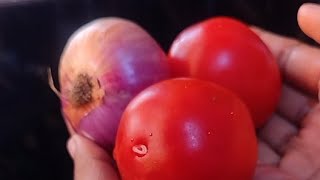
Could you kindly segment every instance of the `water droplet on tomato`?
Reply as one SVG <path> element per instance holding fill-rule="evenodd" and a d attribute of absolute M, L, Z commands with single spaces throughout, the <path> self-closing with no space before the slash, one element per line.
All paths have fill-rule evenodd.
<path fill-rule="evenodd" d="M 130 141 L 133 142 L 134 140 L 132 137 Z"/>
<path fill-rule="evenodd" d="M 149 136 L 153 136 L 153 133 L 150 133 Z"/>
<path fill-rule="evenodd" d="M 234 115 L 234 112 L 230 112 L 231 115 Z"/>
<path fill-rule="evenodd" d="M 208 135 L 211 135 L 211 132 L 209 130 Z"/>
<path fill-rule="evenodd" d="M 137 144 L 139 145 L 135 145 L 132 147 L 132 151 L 137 155 L 135 156 L 141 157 L 145 156 L 148 152 L 148 150 L 147 146 L 142 144 Z"/>

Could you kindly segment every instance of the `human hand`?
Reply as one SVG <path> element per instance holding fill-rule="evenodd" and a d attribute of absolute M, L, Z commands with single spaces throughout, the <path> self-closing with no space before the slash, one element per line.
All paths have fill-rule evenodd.
<path fill-rule="evenodd" d="M 316 180 L 320 179 L 320 145 L 319 141 L 320 137 L 320 107 L 317 96 L 319 91 L 320 67 L 320 49 L 318 48 L 309 46 L 298 41 L 267 32 L 257 28 L 253 28 L 271 50 L 276 57 L 279 63 L 283 77 L 284 82 L 281 99 L 276 112 L 264 127 L 258 131 L 259 143 L 259 159 L 256 173 L 255 180 Z M 298 16 L 298 21 L 301 28 L 304 32 L 316 41 L 320 42 L 320 31 L 316 28 L 320 27 L 320 5 L 305 4 L 299 9 Z"/>
<path fill-rule="evenodd" d="M 318 89 L 318 84 L 320 77 L 320 61 L 316 58 L 320 58 L 320 49 L 303 44 L 295 40 L 280 36 L 257 28 L 252 28 L 263 40 L 271 50 L 278 60 L 284 80 L 282 95 L 277 111 L 263 128 L 258 131 L 259 141 L 259 159 L 256 173 L 255 180 L 301 180 L 312 180 L 320 179 L 320 158 L 317 153 L 320 152 L 320 143 L 317 142 L 320 137 L 320 108 L 317 97 Z M 74 180 L 114 180 L 119 179 L 118 174 L 114 167 L 112 158 L 102 149 L 89 140 L 75 134 L 70 127 L 71 136 L 67 146 L 70 154 L 74 162 Z M 298 19 L 301 27 L 307 35 L 320 42 L 320 32 L 317 32 L 317 27 L 320 27 L 320 6 L 316 6 L 305 5 L 300 10 L 298 14 Z"/>

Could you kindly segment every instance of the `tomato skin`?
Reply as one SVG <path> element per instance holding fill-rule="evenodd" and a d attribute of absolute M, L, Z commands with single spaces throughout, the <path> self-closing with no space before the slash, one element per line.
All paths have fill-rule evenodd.
<path fill-rule="evenodd" d="M 186 76 L 212 81 L 230 89 L 243 99 L 250 109 L 254 121 L 257 128 L 262 126 L 274 111 L 279 100 L 281 89 L 281 79 L 278 65 L 274 57 L 267 47 L 258 36 L 243 23 L 235 19 L 227 17 L 213 17 L 213 18 L 200 22 L 187 28 L 180 33 L 174 41 L 170 49 L 168 54 L 172 69 L 175 77 Z"/>
<path fill-rule="evenodd" d="M 164 81 L 156 84 L 143 91 L 131 101 L 124 112 L 119 126 L 114 153 L 114 157 L 117 163 L 122 179 L 127 180 L 176 180 L 180 179 L 187 180 L 203 179 L 240 180 L 247 180 L 252 179 L 257 159 L 257 141 L 253 124 L 248 110 L 246 106 L 239 98 L 228 90 L 210 82 L 189 78 L 177 78 Z M 143 156 L 136 153 L 131 149 L 137 145 L 145 145 L 147 148 L 147 153 Z"/>

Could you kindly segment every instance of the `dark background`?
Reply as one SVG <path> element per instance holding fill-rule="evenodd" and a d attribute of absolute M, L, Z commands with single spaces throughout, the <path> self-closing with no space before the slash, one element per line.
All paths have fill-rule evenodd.
<path fill-rule="evenodd" d="M 10 3 L 5 0 L 0 0 L 0 7 L 0 136 L 0 179 L 17 180 L 29 179 L 36 180 L 57 180 L 72 179 L 72 162 L 66 151 L 65 145 L 68 135 L 60 113 L 59 100 L 48 87 L 46 71 L 48 67 L 52 68 L 55 80 L 57 77 L 57 69 L 61 52 L 69 35 L 82 25 L 96 18 L 104 16 L 119 16 L 133 20 L 142 26 L 160 43 L 164 50 L 167 50 L 174 37 L 185 27 L 205 18 L 217 15 L 227 15 L 236 17 L 248 23 L 257 25 L 272 31 L 285 35 L 297 38 L 308 43 L 314 43 L 303 34 L 297 26 L 296 15 L 299 6 L 304 2 L 316 2 L 314 1 L 290 0 L 190 0 L 67 0 L 18 0 L 14 3 Z"/>

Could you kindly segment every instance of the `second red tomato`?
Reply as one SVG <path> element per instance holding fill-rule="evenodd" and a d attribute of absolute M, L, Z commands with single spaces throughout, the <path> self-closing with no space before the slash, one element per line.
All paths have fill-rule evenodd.
<path fill-rule="evenodd" d="M 272 54 L 260 38 L 243 23 L 237 20 L 226 17 L 215 17 L 198 23 L 182 31 L 172 44 L 169 54 L 173 71 L 175 76 L 189 76 L 212 81 L 230 89 L 243 99 L 250 109 L 256 127 L 261 127 L 272 113 L 277 105 L 281 90 L 281 81 L 279 69 L 276 61 Z"/>

